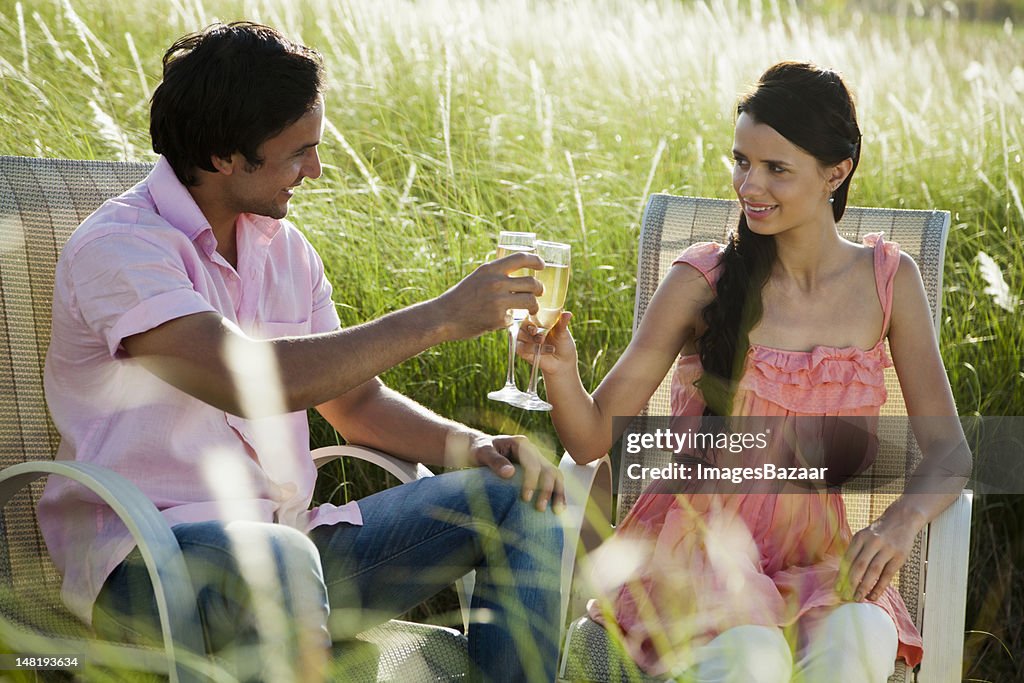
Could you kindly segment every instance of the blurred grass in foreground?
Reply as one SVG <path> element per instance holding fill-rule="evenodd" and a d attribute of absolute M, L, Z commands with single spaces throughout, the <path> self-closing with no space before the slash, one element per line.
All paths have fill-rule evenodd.
<path fill-rule="evenodd" d="M 777 2 L 647 2 L 580 0 L 569 3 L 459 1 L 414 2 L 236 1 L 170 0 L 152 3 L 0 0 L 0 152 L 8 154 L 80 158 L 149 159 L 147 100 L 158 79 L 161 53 L 176 37 L 217 20 L 252 19 L 270 24 L 324 53 L 328 68 L 327 121 L 322 148 L 325 175 L 296 194 L 291 215 L 324 256 L 344 324 L 356 323 L 443 291 L 492 254 L 497 230 L 526 228 L 573 245 L 575 261 L 567 308 L 573 311 L 584 382 L 595 387 L 628 343 L 632 318 L 636 239 L 644 199 L 651 191 L 730 197 L 729 155 L 735 99 L 770 64 L 781 59 L 807 59 L 842 71 L 855 92 L 865 138 L 862 162 L 851 192 L 851 204 L 946 209 L 954 213 L 946 263 L 941 348 L 959 408 L 966 415 L 1024 415 L 1024 334 L 1020 321 L 1024 280 L 1024 163 L 1024 78 L 1022 32 L 1009 21 L 990 25 L 959 22 L 953 12 L 863 14 L 851 3 L 813 2 L 814 10 Z M 1024 676 L 1023 501 L 1018 497 L 976 498 L 969 602 L 966 677 L 975 680 L 1013 680 Z M 488 431 L 525 432 L 554 452 L 558 446 L 546 416 L 523 413 L 484 398 L 503 381 L 505 336 L 495 334 L 431 350 L 388 373 L 384 380 L 435 410 Z M 381 476 L 351 465 L 328 473 L 317 496 L 357 497 L 381 485 Z M 334 442 L 335 435 L 319 421 L 312 436 L 316 445 Z"/>

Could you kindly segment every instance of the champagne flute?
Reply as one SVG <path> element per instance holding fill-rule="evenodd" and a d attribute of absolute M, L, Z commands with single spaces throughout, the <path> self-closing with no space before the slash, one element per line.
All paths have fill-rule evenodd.
<path fill-rule="evenodd" d="M 511 322 L 508 328 L 509 335 L 508 362 L 506 381 L 505 385 L 499 390 L 493 391 L 487 394 L 489 399 L 511 403 L 525 396 L 523 392 L 518 389 L 515 383 L 514 368 L 516 342 L 521 322 L 527 317 L 528 313 L 527 309 L 511 309 Z M 536 234 L 529 232 L 500 231 L 498 239 L 497 258 L 502 258 L 510 254 L 518 252 L 533 252 Z M 510 274 L 514 277 L 532 276 L 534 272 L 528 268 L 521 268 Z"/>
<path fill-rule="evenodd" d="M 551 404 L 539 398 L 537 391 L 539 375 L 539 362 L 544 339 L 549 331 L 558 321 L 563 310 L 568 285 L 570 269 L 570 246 L 567 244 L 537 240 L 535 244 L 536 253 L 545 261 L 545 267 L 534 276 L 544 285 L 544 291 L 538 299 L 539 309 L 535 315 L 530 316 L 530 322 L 536 325 L 538 334 L 543 336 L 535 351 L 528 390 L 521 398 L 515 401 L 513 405 L 527 410 L 548 411 L 552 409 Z"/>

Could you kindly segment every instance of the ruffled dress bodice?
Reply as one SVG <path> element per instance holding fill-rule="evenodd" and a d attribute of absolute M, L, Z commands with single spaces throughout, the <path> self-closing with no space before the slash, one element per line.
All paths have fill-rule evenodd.
<path fill-rule="evenodd" d="M 893 365 L 885 349 L 884 336 L 891 316 L 892 302 L 892 283 L 899 264 L 898 244 L 884 241 L 881 234 L 870 234 L 863 239 L 864 244 L 873 248 L 876 291 L 883 311 L 882 335 L 874 346 L 866 350 L 854 347 L 815 346 L 811 351 L 792 351 L 751 344 L 734 401 L 734 413 L 738 415 L 778 415 L 787 413 L 809 415 L 877 415 L 887 396 L 884 383 L 884 370 Z M 696 354 L 679 356 L 672 382 L 672 415 L 701 415 L 705 404 L 694 384 L 703 372 Z M 723 245 L 710 242 L 695 244 L 686 250 L 672 265 L 686 263 L 700 271 L 714 291 L 717 282 Z"/>
<path fill-rule="evenodd" d="M 836 488 L 806 493 L 784 494 L 756 492 L 707 495 L 700 489 L 673 488 L 674 496 L 657 483 L 641 495 L 616 532 L 616 540 L 630 542 L 643 559 L 634 578 L 590 606 L 590 617 L 604 624 L 612 614 L 626 646 L 640 666 L 651 674 L 663 674 L 687 664 L 685 651 L 736 625 L 791 626 L 806 615 L 813 616 L 843 603 L 834 588 L 841 559 L 852 538 L 842 497 Z M 892 365 L 883 341 L 892 310 L 892 284 L 900 259 L 898 246 L 875 234 L 865 237 L 864 244 L 873 248 L 876 291 L 883 311 L 883 335 L 872 348 L 817 346 L 809 351 L 789 351 L 751 344 L 734 398 L 733 415 L 773 418 L 775 426 L 803 429 L 808 423 L 795 418 L 809 416 L 864 416 L 873 437 L 880 408 L 887 398 L 883 371 Z M 671 385 L 671 412 L 676 418 L 697 420 L 706 407 L 695 383 L 703 372 L 697 355 L 683 355 L 677 361 Z M 893 618 L 900 639 L 898 655 L 912 667 L 922 660 L 921 639 L 898 592 L 889 586 L 875 602 Z M 686 263 L 700 271 L 714 291 L 724 247 L 716 243 L 699 243 L 688 248 L 674 263 Z M 729 464 L 750 465 L 743 453 Z"/>

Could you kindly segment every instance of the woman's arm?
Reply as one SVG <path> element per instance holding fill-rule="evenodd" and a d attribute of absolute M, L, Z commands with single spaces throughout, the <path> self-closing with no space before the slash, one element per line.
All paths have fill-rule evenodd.
<path fill-rule="evenodd" d="M 638 414 L 662 381 L 681 351 L 691 352 L 702 308 L 712 300 L 713 292 L 701 272 L 686 263 L 672 267 L 659 286 L 636 333 L 623 354 L 591 396 L 584 388 L 579 374 L 575 344 L 566 326 L 571 315 L 565 314 L 548 335 L 541 361 L 548 401 L 553 405 L 551 417 L 561 443 L 577 463 L 584 464 L 601 457 L 620 435 L 614 431 L 613 417 L 632 417 Z M 519 354 L 530 361 L 539 339 L 525 322 L 520 337 Z"/>
<path fill-rule="evenodd" d="M 972 466 L 972 457 L 959 421 L 949 382 L 941 359 L 921 276 L 915 263 L 909 256 L 901 253 L 901 261 L 895 277 L 893 310 L 888 337 L 891 352 L 914 432 L 923 455 L 922 461 L 911 477 L 903 493 L 875 522 L 855 535 L 846 556 L 849 566 L 849 578 L 841 589 L 847 599 L 877 598 L 906 560 L 919 531 L 955 500 L 965 485 Z"/>

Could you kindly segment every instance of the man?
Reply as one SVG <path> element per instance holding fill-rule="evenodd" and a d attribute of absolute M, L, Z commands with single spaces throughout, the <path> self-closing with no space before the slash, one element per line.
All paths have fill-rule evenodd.
<path fill-rule="evenodd" d="M 508 308 L 537 309 L 538 281 L 508 273 L 544 265 L 536 256 L 518 254 L 484 265 L 439 297 L 355 327 L 341 329 L 321 261 L 309 243 L 284 217 L 295 188 L 322 173 L 317 151 L 325 119 L 321 56 L 266 27 L 240 21 L 180 38 L 164 56 L 164 77 L 151 102 L 151 136 L 160 159 L 147 179 L 88 218 L 68 241 L 57 266 L 52 337 L 45 369 L 47 398 L 62 439 L 58 458 L 97 462 L 130 478 L 151 499 L 173 527 L 196 587 L 206 648 L 232 663 L 242 677 L 315 679 L 325 671 L 328 610 L 334 636 L 346 636 L 405 611 L 471 569 L 478 569 L 474 607 L 487 618 L 470 629 L 470 656 L 488 680 L 551 680 L 557 655 L 559 527 L 546 507 L 565 503 L 559 471 L 522 436 L 491 436 L 439 417 L 382 384 L 376 375 L 440 342 L 469 338 L 505 326 Z M 159 633 L 149 578 L 132 539 L 109 507 L 70 481 L 53 478 L 40 503 L 40 522 L 53 558 L 64 576 L 64 598 L 73 610 L 103 633 L 128 639 Z M 404 459 L 455 468 L 479 466 L 390 489 L 349 505 L 309 508 L 315 477 L 304 410 L 314 406 L 349 442 L 379 448 Z M 296 654 L 253 658 L 240 653 L 259 642 L 294 647 Z M 281 613 L 266 612 L 267 597 L 282 596 L 289 629 L 278 632 Z M 280 673 L 281 661 L 299 663 L 296 671 Z"/>

